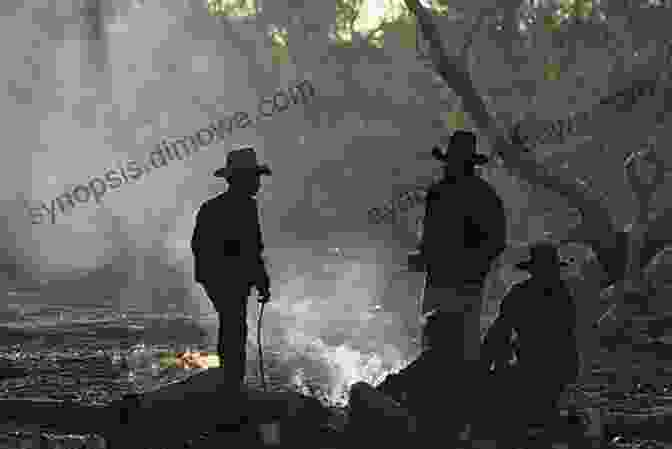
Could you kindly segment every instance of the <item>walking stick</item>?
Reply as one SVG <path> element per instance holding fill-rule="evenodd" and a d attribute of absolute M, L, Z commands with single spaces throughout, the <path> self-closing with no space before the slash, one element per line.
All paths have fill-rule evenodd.
<path fill-rule="evenodd" d="M 263 353 L 261 341 L 261 329 L 263 317 L 264 310 L 267 300 L 263 301 L 259 297 L 259 301 L 261 305 L 258 319 L 257 334 L 258 353 L 259 365 L 259 374 L 264 392 L 267 392 L 267 387 L 265 379 L 264 370 L 263 357 Z"/>

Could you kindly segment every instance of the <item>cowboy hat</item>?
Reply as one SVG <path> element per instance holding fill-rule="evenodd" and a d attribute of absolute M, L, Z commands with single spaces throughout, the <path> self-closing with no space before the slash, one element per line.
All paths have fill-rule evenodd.
<path fill-rule="evenodd" d="M 530 247 L 530 254 L 531 256 L 529 260 L 520 262 L 514 265 L 516 268 L 522 270 L 527 271 L 543 269 L 554 269 L 558 270 L 570 266 L 567 262 L 560 259 L 557 246 L 552 243 L 546 242 L 538 243 Z"/>
<path fill-rule="evenodd" d="M 245 146 L 229 152 L 227 156 L 226 166 L 218 169 L 214 172 L 214 177 L 228 177 L 236 171 L 243 170 L 251 170 L 255 173 L 261 175 L 271 175 L 272 172 L 268 165 L 264 164 L 260 165 L 257 161 L 255 149 L 250 146 Z"/>
<path fill-rule="evenodd" d="M 489 157 L 483 154 L 476 153 L 476 135 L 469 131 L 458 130 L 450 136 L 446 151 L 442 152 L 440 148 L 436 145 L 432 150 L 432 156 L 439 161 L 446 163 L 450 163 L 461 160 L 472 163 L 475 165 L 484 165 L 489 161 Z"/>

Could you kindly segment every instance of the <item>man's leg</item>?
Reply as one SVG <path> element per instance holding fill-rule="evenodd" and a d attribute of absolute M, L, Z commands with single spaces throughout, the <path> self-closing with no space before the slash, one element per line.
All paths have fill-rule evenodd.
<path fill-rule="evenodd" d="M 226 377 L 231 380 L 231 386 L 237 388 L 244 379 L 245 371 L 245 355 L 247 333 L 246 312 L 246 303 L 249 290 L 237 289 L 217 283 L 212 283 L 204 287 L 218 314 L 219 321 L 217 351 L 220 358 L 220 364 Z"/>
<path fill-rule="evenodd" d="M 461 297 L 461 302 L 464 306 L 462 316 L 464 321 L 463 328 L 463 363 L 461 387 L 465 396 L 463 402 L 465 421 L 470 427 L 474 427 L 480 415 L 479 411 L 483 399 L 480 393 L 484 387 L 486 373 L 481 370 L 480 361 L 481 332 L 482 296 L 483 286 L 479 284 L 465 285 L 458 293 Z"/>
<path fill-rule="evenodd" d="M 225 359 L 224 365 L 226 378 L 231 380 L 231 388 L 237 388 L 244 382 L 246 369 L 246 349 L 247 335 L 246 310 L 246 302 L 247 298 L 239 297 L 236 298 L 230 297 L 232 305 L 222 312 L 223 317 L 222 339 L 221 344 Z"/>
<path fill-rule="evenodd" d="M 238 363 L 239 369 L 237 378 L 242 385 L 244 383 L 246 371 L 246 352 L 248 331 L 247 320 L 247 298 L 246 296 L 240 299 L 239 319 L 240 327 L 239 326 L 238 345 L 239 356 Z"/>
<path fill-rule="evenodd" d="M 432 341 L 432 351 L 438 351 L 446 361 L 445 368 L 445 375 L 433 373 L 443 379 L 440 384 L 436 384 L 435 399 L 439 407 L 445 407 L 444 412 L 437 412 L 436 408 L 430 409 L 422 415 L 419 424 L 423 428 L 423 432 L 435 432 L 439 429 L 449 446 L 457 442 L 467 423 L 464 411 L 472 399 L 471 392 L 466 390 L 464 383 L 467 376 L 465 372 L 466 367 L 463 355 L 464 341 L 464 316 L 461 312 L 453 310 L 447 312 L 442 308 L 436 315 L 437 325 L 441 332 L 436 337 L 439 341 Z M 449 301 L 456 299 L 454 295 L 446 297 L 443 301 Z M 421 410 L 422 405 L 418 405 Z"/>
<path fill-rule="evenodd" d="M 480 401 L 479 390 L 482 385 L 482 377 L 479 369 L 481 336 L 480 327 L 480 322 L 482 307 L 482 294 L 483 286 L 479 283 L 458 288 L 448 287 L 425 286 L 423 301 L 423 312 L 426 313 L 438 307 L 439 315 L 446 333 L 445 341 L 435 343 L 436 347 L 446 354 L 446 359 L 451 361 L 450 376 L 453 380 L 454 384 L 449 387 L 455 404 L 460 411 L 459 416 L 451 417 L 450 430 L 444 419 L 443 428 L 452 436 L 456 436 L 477 418 Z"/>
<path fill-rule="evenodd" d="M 217 348 L 217 352 L 220 362 L 220 367 L 223 367 L 224 355 L 224 330 L 223 313 L 219 310 L 217 311 L 218 321 L 218 327 Z"/>
<path fill-rule="evenodd" d="M 222 298 L 222 290 L 215 282 L 210 282 L 208 283 L 202 283 L 201 285 L 206 294 L 206 295 L 211 302 L 217 314 L 217 324 L 216 351 L 220 361 L 220 367 L 223 366 L 223 361 L 224 353 L 223 349 L 224 333 L 224 319 L 223 312 L 218 305 L 223 303 L 225 298 Z"/>

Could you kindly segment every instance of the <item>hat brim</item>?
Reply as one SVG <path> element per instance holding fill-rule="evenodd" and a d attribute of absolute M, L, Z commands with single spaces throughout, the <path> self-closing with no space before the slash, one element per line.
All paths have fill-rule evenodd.
<path fill-rule="evenodd" d="M 516 269 L 524 271 L 529 271 L 533 264 L 531 262 L 527 261 L 525 261 L 517 263 L 514 265 Z"/>
<path fill-rule="evenodd" d="M 517 269 L 525 271 L 529 271 L 534 268 L 535 264 L 534 262 L 530 261 L 523 261 L 514 265 Z M 561 261 L 557 264 L 557 268 L 567 268 L 571 265 L 565 261 Z"/>
<path fill-rule="evenodd" d="M 434 147 L 431 153 L 434 159 L 444 163 L 449 163 L 454 161 L 454 160 L 449 153 L 450 149 L 445 153 L 441 152 L 441 151 L 438 147 Z M 478 166 L 487 164 L 491 158 L 483 154 L 478 153 L 474 153 L 469 155 L 465 160 L 470 162 Z"/>
<path fill-rule="evenodd" d="M 259 175 L 265 175 L 269 176 L 272 175 L 272 171 L 269 166 L 264 164 L 265 165 L 260 165 L 255 168 L 249 169 L 240 169 L 242 168 L 233 169 L 230 167 L 224 167 L 216 170 L 213 174 L 216 177 L 222 178 L 226 178 L 233 174 L 234 172 L 238 172 L 242 170 L 250 170 Z"/>

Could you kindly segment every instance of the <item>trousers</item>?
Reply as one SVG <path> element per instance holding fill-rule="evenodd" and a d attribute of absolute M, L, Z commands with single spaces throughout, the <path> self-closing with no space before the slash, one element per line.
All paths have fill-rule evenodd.
<path fill-rule="evenodd" d="M 467 424 L 473 424 L 478 418 L 479 391 L 481 387 L 481 380 L 478 369 L 480 360 L 482 296 L 483 284 L 469 284 L 459 287 L 436 286 L 426 285 L 423 294 L 422 313 L 438 312 L 444 331 L 441 341 L 432 344 L 443 353 L 450 368 L 446 370 L 446 380 L 450 379 L 450 384 L 454 386 L 451 390 L 454 404 L 452 409 L 460 411 L 449 417 L 450 426 L 441 414 L 435 417 L 427 417 L 422 420 L 431 427 L 442 428 L 453 439 Z"/>
<path fill-rule="evenodd" d="M 208 297 L 212 303 L 218 315 L 218 323 L 217 351 L 220 361 L 220 366 L 223 370 L 232 387 L 238 386 L 244 382 L 246 370 L 246 346 L 248 333 L 247 318 L 247 300 L 251 288 L 234 287 L 217 282 L 202 283 L 202 285 Z"/>
<path fill-rule="evenodd" d="M 454 335 L 457 339 L 461 340 L 462 348 L 461 358 L 468 361 L 476 361 L 480 359 L 481 328 L 481 314 L 483 306 L 482 297 L 483 284 L 470 284 L 458 288 L 456 287 L 432 286 L 426 285 L 423 292 L 422 305 L 422 312 L 424 316 L 433 312 L 439 312 L 443 315 L 458 317 L 464 324 L 458 328 L 462 331 L 462 335 Z"/>

